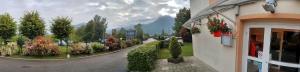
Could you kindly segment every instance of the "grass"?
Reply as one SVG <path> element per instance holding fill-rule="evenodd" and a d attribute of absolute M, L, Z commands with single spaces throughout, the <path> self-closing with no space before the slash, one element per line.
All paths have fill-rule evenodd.
<path fill-rule="evenodd" d="M 193 56 L 193 52 L 192 43 L 184 43 L 184 46 L 182 46 L 182 54 L 180 55 L 185 56 Z M 164 59 L 172 57 L 171 56 L 170 52 L 168 48 L 163 48 L 161 49 L 160 50 L 159 55 L 159 59 Z"/>

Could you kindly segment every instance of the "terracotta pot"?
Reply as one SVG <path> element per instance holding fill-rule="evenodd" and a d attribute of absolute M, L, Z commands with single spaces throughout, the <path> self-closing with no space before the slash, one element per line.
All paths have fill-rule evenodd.
<path fill-rule="evenodd" d="M 222 33 L 221 31 L 216 31 L 212 34 L 214 34 L 214 37 L 221 37 Z"/>

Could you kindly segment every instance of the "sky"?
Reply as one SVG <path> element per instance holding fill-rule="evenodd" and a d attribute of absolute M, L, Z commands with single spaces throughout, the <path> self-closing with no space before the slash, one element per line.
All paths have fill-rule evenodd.
<path fill-rule="evenodd" d="M 139 23 L 148 23 L 153 21 L 157 19 L 158 17 L 166 15 L 173 17 L 175 17 L 177 12 L 180 8 L 187 7 L 189 8 L 189 0 L 0 0 L 0 14 L 2 14 L 6 12 L 10 14 L 18 23 L 19 19 L 28 11 L 30 11 L 35 10 L 39 12 L 41 17 L 45 22 L 48 29 L 51 24 L 51 20 L 56 17 L 59 16 L 67 16 L 71 18 L 72 20 L 72 25 L 77 25 L 81 23 L 85 23 L 92 19 L 96 14 L 101 16 L 107 18 L 108 22 L 108 29 L 123 27 L 125 26 L 132 25 Z"/>

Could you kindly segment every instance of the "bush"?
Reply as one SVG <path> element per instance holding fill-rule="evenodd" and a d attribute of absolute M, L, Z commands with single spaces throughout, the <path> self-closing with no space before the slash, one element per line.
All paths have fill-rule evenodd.
<path fill-rule="evenodd" d="M 181 47 L 179 43 L 178 43 L 176 38 L 174 37 L 172 37 L 169 45 L 170 52 L 173 58 L 178 58 L 182 51 L 181 52 Z"/>
<path fill-rule="evenodd" d="M 141 40 L 137 39 L 134 39 L 132 40 L 133 44 L 138 45 L 136 44 L 141 44 L 142 43 Z"/>
<path fill-rule="evenodd" d="M 114 37 L 112 36 L 110 36 L 107 40 L 105 44 L 105 45 L 109 47 L 109 50 L 116 50 L 121 48 L 119 41 Z"/>
<path fill-rule="evenodd" d="M 9 43 L 6 45 L 1 45 L 0 50 L 0 55 L 3 56 L 10 56 L 17 53 L 17 44 L 15 43 Z"/>
<path fill-rule="evenodd" d="M 128 47 L 134 46 L 133 42 L 130 40 L 126 41 L 127 48 Z"/>
<path fill-rule="evenodd" d="M 72 44 L 71 43 L 71 47 L 70 51 L 71 49 L 71 54 L 74 55 L 88 54 L 92 54 L 92 48 L 91 48 L 85 43 L 80 42 Z"/>
<path fill-rule="evenodd" d="M 157 45 L 160 42 L 152 42 L 141 46 L 140 47 L 129 52 L 127 57 L 128 61 L 128 70 L 133 71 L 152 71 L 150 70 L 154 69 L 155 65 L 155 60 L 157 59 L 158 55 L 159 48 L 158 50 Z"/>
<path fill-rule="evenodd" d="M 57 44 L 54 43 L 51 39 L 43 37 L 44 36 L 39 36 L 37 37 L 33 40 L 34 41 L 28 42 L 25 44 L 25 50 L 24 55 L 35 56 L 50 56 L 59 55 L 60 53 L 58 48 L 59 48 Z"/>
<path fill-rule="evenodd" d="M 100 43 L 96 42 L 95 42 L 91 44 L 92 48 L 94 51 L 95 52 L 103 52 L 105 49 L 104 45 Z"/>
<path fill-rule="evenodd" d="M 172 56 L 172 58 L 168 58 L 168 62 L 174 63 L 176 63 L 174 64 L 179 63 L 184 61 L 183 57 L 180 57 L 182 50 L 181 52 L 181 47 L 179 43 L 178 44 L 178 40 L 174 37 L 172 37 L 169 45 L 169 49 Z"/>
<path fill-rule="evenodd" d="M 127 48 L 128 47 L 126 43 L 126 41 L 122 40 L 120 40 L 120 47 L 123 48 Z"/>

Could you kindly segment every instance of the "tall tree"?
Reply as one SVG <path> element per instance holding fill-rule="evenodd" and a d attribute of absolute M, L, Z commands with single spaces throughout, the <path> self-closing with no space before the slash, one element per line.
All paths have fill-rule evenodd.
<path fill-rule="evenodd" d="M 71 22 L 72 20 L 70 18 L 66 17 L 58 17 L 54 19 L 53 20 L 51 28 L 51 31 L 55 36 L 58 40 L 59 38 L 62 43 L 63 40 L 67 40 L 68 37 L 69 39 L 69 36 L 71 33 L 73 29 L 72 24 L 71 26 Z"/>
<path fill-rule="evenodd" d="M 29 38 L 30 39 L 32 39 L 36 37 L 37 36 L 44 35 L 45 33 L 45 27 L 44 22 L 40 17 L 38 12 L 36 11 L 29 11 L 31 12 L 27 12 L 21 19 L 21 23 L 20 21 L 21 24 L 19 29 L 20 33 Z"/>
<path fill-rule="evenodd" d="M 0 15 L 0 36 L 3 40 L 4 38 L 4 43 L 7 44 L 8 40 L 15 35 L 16 31 L 16 23 L 13 19 L 8 13 L 3 13 L 5 14 Z"/>
<path fill-rule="evenodd" d="M 179 10 L 179 13 L 176 14 L 175 23 L 175 27 L 174 25 L 173 29 L 175 32 L 176 36 L 177 36 L 181 35 L 179 34 L 180 30 L 181 29 L 183 24 L 190 19 L 190 10 L 187 8 L 184 8 L 182 9 Z"/>
<path fill-rule="evenodd" d="M 122 39 L 126 38 L 126 32 L 127 30 L 126 29 L 122 27 L 118 32 L 118 37 L 120 38 L 124 38 Z"/>
<path fill-rule="evenodd" d="M 142 25 L 140 23 L 134 26 L 134 27 L 137 33 L 136 34 L 136 38 L 140 39 L 138 40 L 143 40 L 143 37 L 144 33 L 142 27 Z"/>
<path fill-rule="evenodd" d="M 104 37 L 106 30 L 107 26 L 107 22 L 106 18 L 102 18 L 102 17 L 98 15 L 94 15 L 96 16 L 91 20 L 89 21 L 85 27 L 84 33 L 85 32 L 86 34 L 84 35 L 88 37 L 84 37 L 82 38 L 86 41 L 88 40 L 92 42 L 100 41 L 100 39 L 104 39 Z"/>
<path fill-rule="evenodd" d="M 118 31 L 117 33 L 117 29 L 112 29 L 112 36 L 117 37 Z"/>
<path fill-rule="evenodd" d="M 83 32 L 84 32 L 82 35 L 82 40 L 86 42 L 86 43 L 91 42 L 92 42 L 93 39 L 95 35 L 94 36 L 95 32 L 94 29 L 95 27 L 92 20 L 90 20 L 86 25 L 84 28 Z"/>

